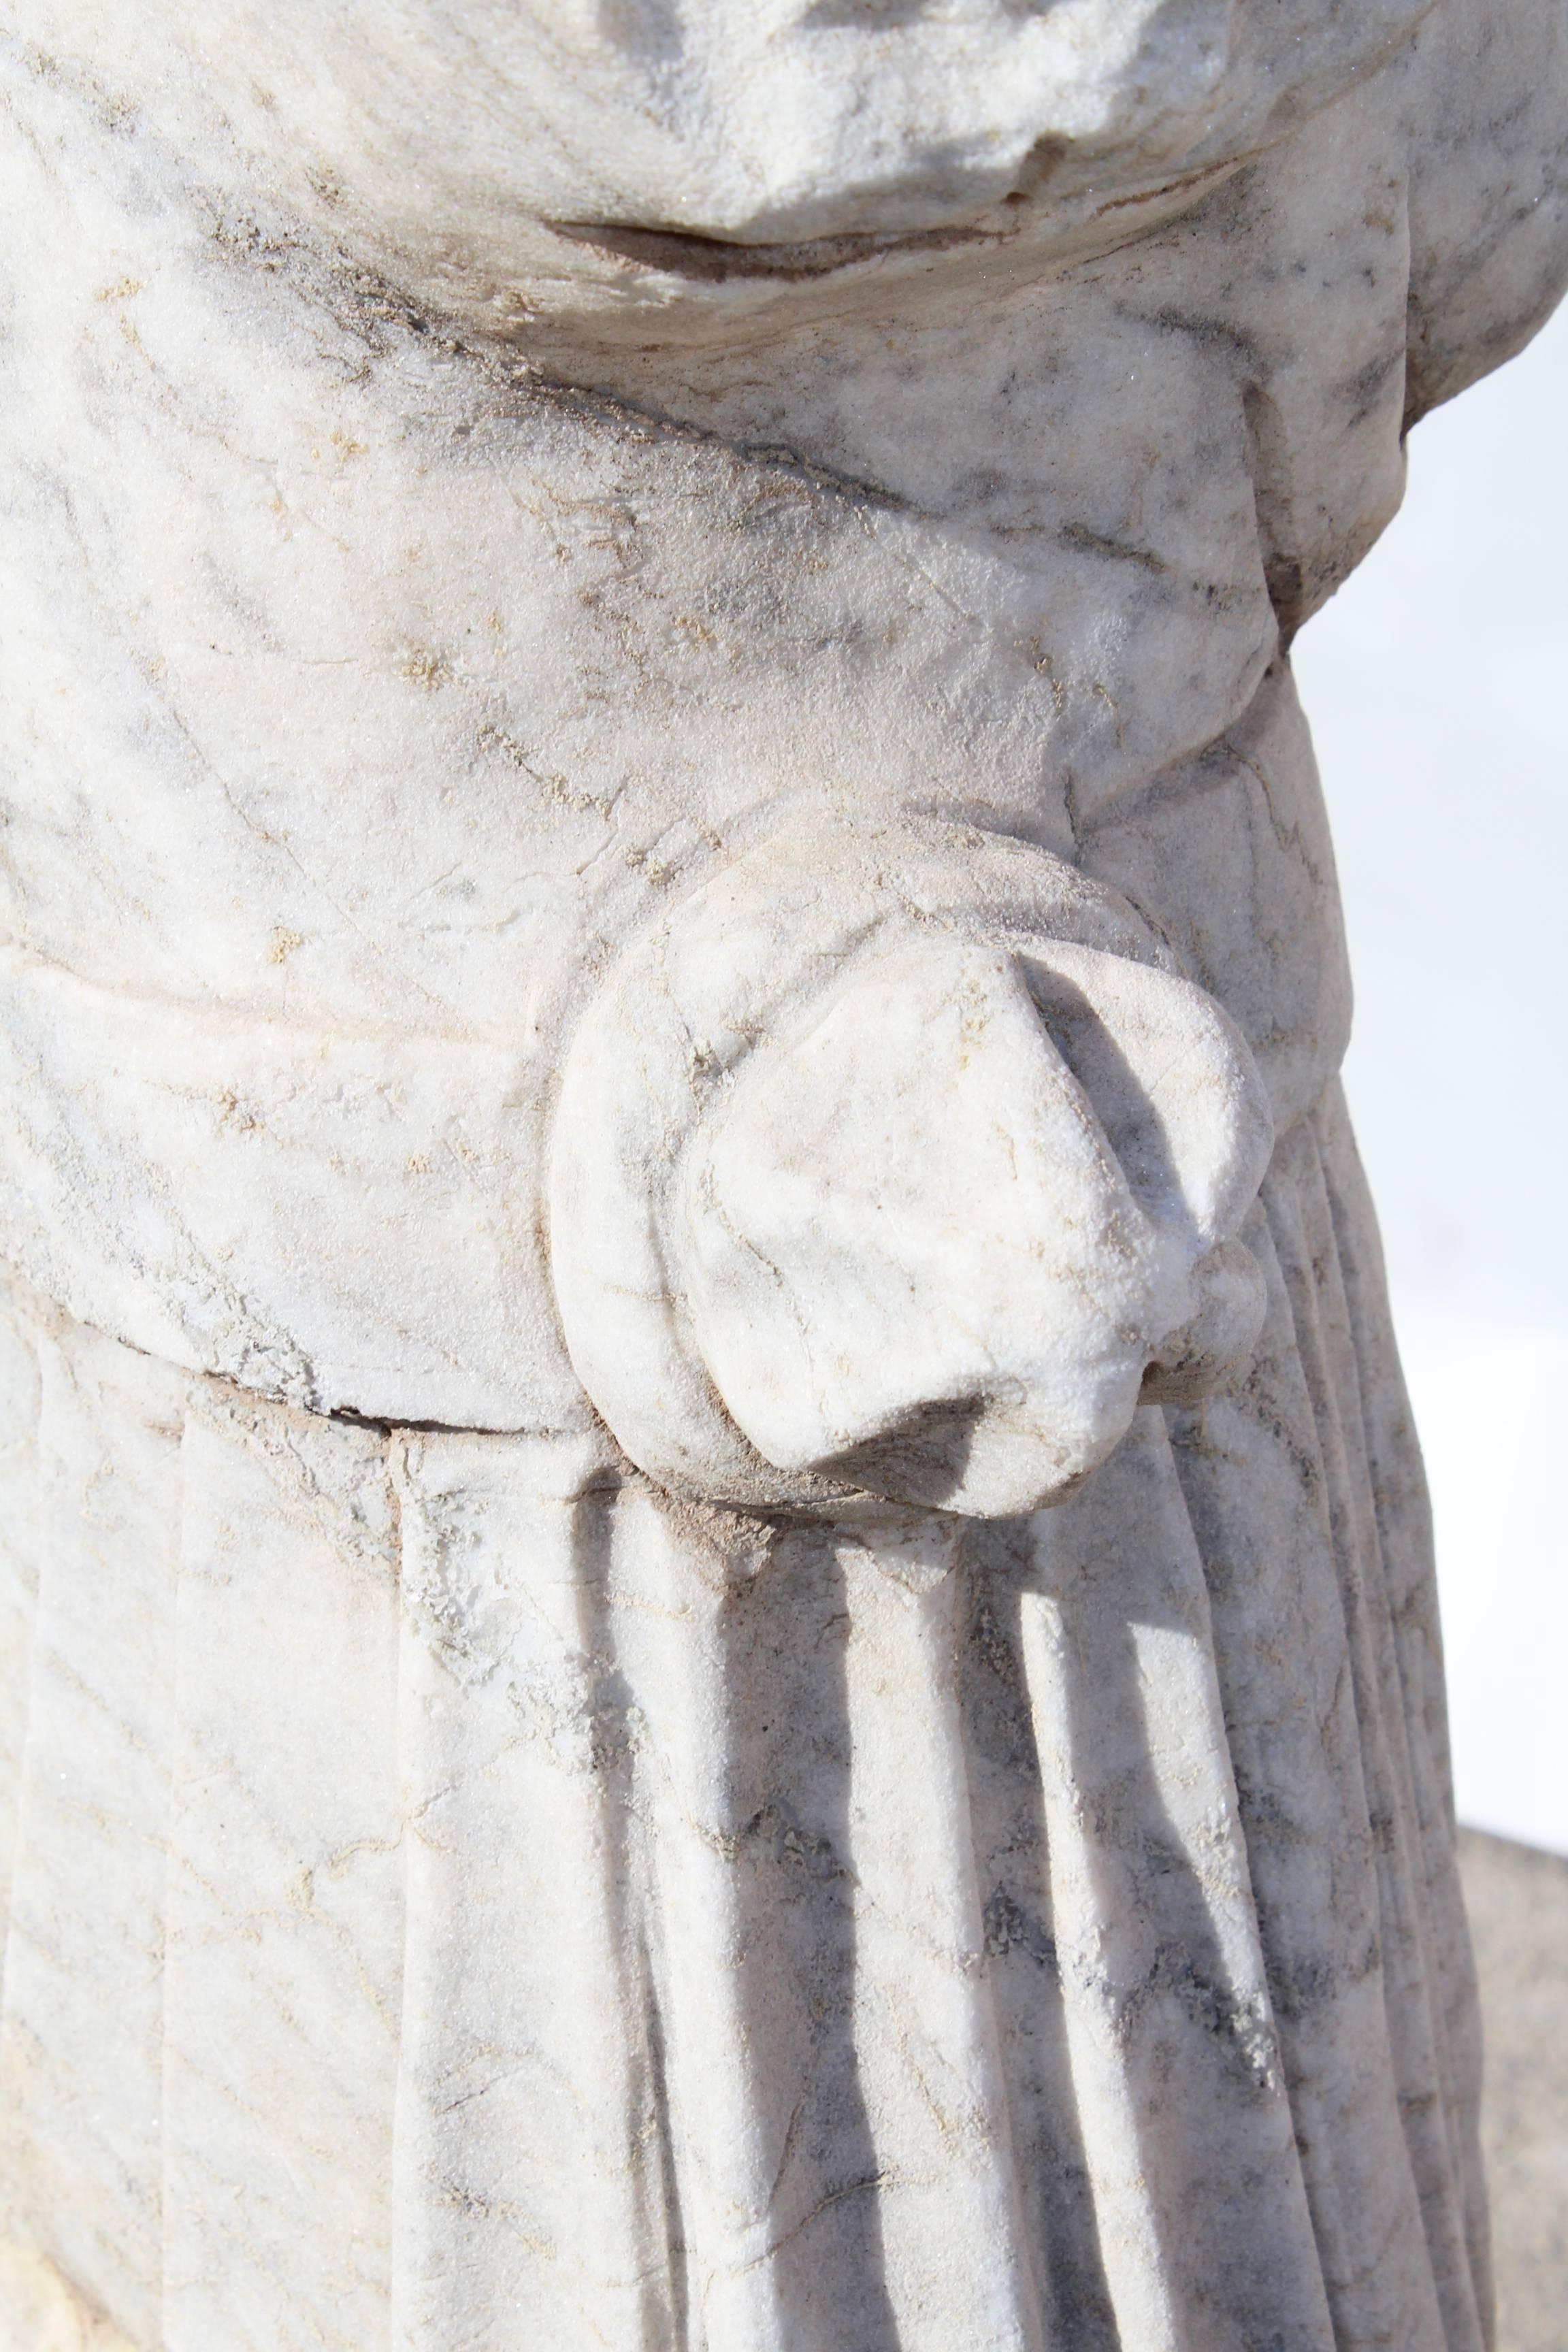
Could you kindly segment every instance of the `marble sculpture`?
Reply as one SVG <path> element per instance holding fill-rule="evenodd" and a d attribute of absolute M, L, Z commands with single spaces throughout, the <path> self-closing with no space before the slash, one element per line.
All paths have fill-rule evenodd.
<path fill-rule="evenodd" d="M 156 2352 L 1481 2352 L 1489 2333 L 1474 1995 L 1458 1895 L 1426 1511 L 1368 1205 L 1337 1083 L 1351 1003 L 1330 845 L 1289 648 L 1397 509 L 1408 426 L 1521 346 L 1568 279 L 1568 20 L 1559 0 L 12 0 L 0 14 L 4 812 L 0 1184 L 6 1271 L 0 1671 L 0 2340 Z"/>

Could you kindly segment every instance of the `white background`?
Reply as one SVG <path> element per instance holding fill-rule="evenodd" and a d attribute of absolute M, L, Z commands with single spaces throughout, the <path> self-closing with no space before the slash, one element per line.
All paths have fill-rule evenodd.
<path fill-rule="evenodd" d="M 1319 749 L 1347 909 L 1358 1004 L 1346 1085 L 1382 1218 L 1399 1335 L 1432 1485 L 1461 1819 L 1568 1853 L 1568 308 L 1521 358 L 1422 423 L 1410 436 L 1406 505 L 1363 568 L 1298 639 L 1294 663 Z"/>

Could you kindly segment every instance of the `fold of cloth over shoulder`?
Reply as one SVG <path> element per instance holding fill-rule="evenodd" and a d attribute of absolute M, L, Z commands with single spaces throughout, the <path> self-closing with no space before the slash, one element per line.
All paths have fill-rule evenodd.
<path fill-rule="evenodd" d="M 1417 48 L 1417 117 L 1411 129 L 1409 352 L 1405 415 L 1407 425 L 1519 352 L 1542 323 L 1568 285 L 1568 14 L 1556 5 L 1498 9 L 1486 0 L 1443 0 L 1423 27 Z"/>

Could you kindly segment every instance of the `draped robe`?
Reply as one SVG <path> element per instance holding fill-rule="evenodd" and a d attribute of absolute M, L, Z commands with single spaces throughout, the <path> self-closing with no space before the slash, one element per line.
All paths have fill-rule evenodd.
<path fill-rule="evenodd" d="M 1489 2330 L 1474 1989 L 1458 1889 L 1428 1517 L 1369 1205 L 1337 1082 L 1350 1003 L 1331 851 L 1288 644 L 1394 513 L 1408 421 L 1518 347 L 1568 273 L 1561 173 L 1563 42 L 1550 12 L 1510 47 L 1450 7 L 1392 62 L 1171 222 L 994 300 L 978 334 L 963 302 L 838 369 L 831 319 L 802 326 L 784 364 L 626 358 L 613 386 L 554 384 L 237 226 L 198 234 L 147 192 L 134 157 L 68 161 L 68 90 L 26 86 L 43 131 L 4 166 L 54 241 L 51 272 L 11 268 L 5 1002 L 0 1780 L 5 2297 L 20 2315 L 59 2296 L 142 2352 L 614 2346 L 744 2352 L 1481 2352 Z M 905 1507 L 754 1512 L 671 1498 L 631 1463 L 581 1392 L 552 1313 L 539 1178 L 563 1038 L 614 958 L 726 859 L 832 795 L 882 814 L 933 810 L 1065 862 L 1121 895 L 1247 1036 L 1271 1100 L 1277 1146 L 1244 1235 L 1267 1280 L 1268 1318 L 1250 1364 L 1200 1402 L 1142 1406 L 1115 1454 L 1058 1507 L 995 1522 Z M 111 261 L 132 223 L 158 263 L 134 284 Z M 932 408 L 931 383 L 966 386 L 963 432 Z"/>

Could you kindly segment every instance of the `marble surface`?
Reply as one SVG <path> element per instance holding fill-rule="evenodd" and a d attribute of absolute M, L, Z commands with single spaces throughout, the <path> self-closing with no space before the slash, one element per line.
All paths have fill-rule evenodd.
<path fill-rule="evenodd" d="M 233 0 L 206 0 L 199 21 L 168 0 L 109 22 L 85 0 L 28 0 L 22 30 L 52 62 L 82 61 L 116 102 L 183 157 L 377 259 L 395 283 L 493 329 L 574 320 L 601 340 L 724 334 L 694 283 L 731 280 L 720 316 L 797 311 L 803 278 L 820 277 L 831 310 L 867 276 L 918 295 L 934 253 L 990 273 L 1121 239 L 1128 221 L 1178 210 L 1205 181 L 1312 113 L 1390 55 L 1427 11 L 1415 0 L 1074 0 L 1039 9 L 990 0 L 909 7 L 895 0 L 637 0 L 615 7 L 457 5 L 450 0 L 353 0 L 327 16 L 292 0 L 260 16 Z"/>
<path fill-rule="evenodd" d="M 1498 2290 L 1498 2352 L 1556 2352 L 1568 2271 L 1563 2214 L 1568 2210 L 1568 2084 L 1553 2063 L 1568 2037 L 1568 1863 L 1510 1841 L 1462 1831 L 1458 1853 L 1477 1960 L 1487 2045 L 1487 2087 L 1482 2105 L 1482 2130 L 1490 2177 Z M 129 2338 L 81 2298 L 42 2257 L 0 2248 L 0 2344 L 6 2352 L 135 2352 Z"/>
<path fill-rule="evenodd" d="M 1332 1402 L 1349 1347 L 1330 1202 L 1347 1208 L 1345 1142 L 1324 1127 L 1271 1174 L 1252 1244 L 1269 1269 L 1270 1317 L 1247 1393 L 1175 1416 L 1145 1407 L 1130 1439 L 1072 1501 L 1020 1521 L 914 1512 L 783 1525 L 675 1512 L 598 1438 L 375 1431 L 173 1370 L 14 1295 L 10 1360 L 40 1391 L 17 1477 L 35 1484 L 43 1538 L 30 1612 L 21 1558 L 8 1580 L 32 1629 L 26 1685 L 0 2053 L 11 2232 L 141 2347 L 320 2346 L 665 2342 L 696 2312 L 711 2347 L 1025 2345 L 1158 2342 L 1191 2321 L 1241 2348 L 1282 2325 L 1309 2345 L 1415 2324 L 1447 2343 L 1473 2289 L 1445 2151 L 1473 2064 L 1419 1557 L 1380 1556 L 1370 1496 L 1401 1470 L 1397 1397 L 1383 1370 L 1376 1454 Z M 1392 1674 L 1422 1696 L 1399 1752 L 1363 1738 Z M 1306 1455 L 1338 1486 L 1336 1533 L 1293 1466 Z M 1414 1878 L 1391 1876 L 1368 1804 L 1399 1827 Z M 1436 2268 L 1415 2167 L 1452 2239 Z M 1370 1621 L 1348 1655 L 1342 1610 L 1353 1594 Z M 108 1573 L 127 1587 L 115 1617 L 92 1607 Z"/>
<path fill-rule="evenodd" d="M 1487 2053 L 1482 2127 L 1491 2191 L 1499 2295 L 1498 2352 L 1555 2352 L 1568 2294 L 1568 1859 L 1502 1839 L 1463 1830 L 1460 1840 L 1460 1864 L 1476 1952 Z"/>
<path fill-rule="evenodd" d="M 1568 278 L 1567 33 L 1557 7 L 1140 5 L 552 8 L 100 9 L 26 0 L 0 42 L 4 306 L 0 1198 L 6 1248 L 0 2133 L 12 2304 L 58 2280 L 141 2352 L 506 2352 L 523 2342 L 730 2352 L 1485 2352 L 1490 2323 L 1474 1988 L 1459 1900 L 1427 1510 L 1371 1213 L 1337 1083 L 1352 1007 L 1332 857 L 1290 643 L 1394 516 L 1411 424 L 1527 341 Z"/>
<path fill-rule="evenodd" d="M 1459 1818 L 1500 1836 L 1568 1855 L 1568 1725 L 1555 1697 L 1555 1661 L 1568 1643 L 1568 1536 L 1555 1491 L 1555 1365 L 1568 1344 L 1568 1234 L 1558 1227 L 1559 1172 L 1568 1157 L 1568 1098 L 1538 1082 L 1568 1051 L 1568 1000 L 1555 951 L 1554 876 L 1568 848 L 1558 677 L 1568 643 L 1568 583 L 1557 554 L 1568 533 L 1568 468 L 1541 459 L 1568 404 L 1568 310 L 1560 309 L 1529 350 L 1415 436 L 1400 522 L 1300 640 L 1295 663 L 1323 770 L 1356 971 L 1357 1017 L 1344 1082 L 1385 1232 L 1395 1325 L 1431 1478 Z M 1445 1118 L 1446 1071 L 1457 1051 L 1471 1076 L 1476 1115 L 1457 1129 Z M 1477 776 L 1484 774 L 1491 854 L 1485 887 L 1478 891 L 1471 833 Z M 1451 941 L 1463 931 L 1486 988 L 1454 991 Z M 1423 1017 L 1438 996 L 1447 1000 L 1440 1025 Z"/>

